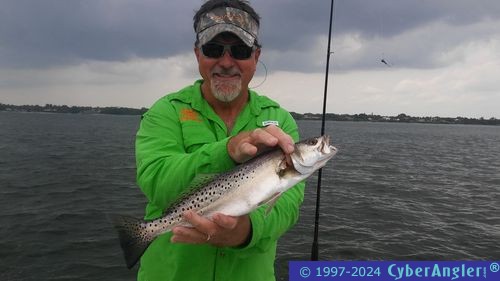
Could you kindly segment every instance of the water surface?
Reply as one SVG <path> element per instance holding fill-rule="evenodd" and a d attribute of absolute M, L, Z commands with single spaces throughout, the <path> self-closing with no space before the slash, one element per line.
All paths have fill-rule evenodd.
<path fill-rule="evenodd" d="M 327 122 L 327 132 L 340 151 L 334 159 L 328 163 L 323 172 L 320 226 L 320 258 L 324 260 L 500 260 L 500 127 L 491 126 L 384 123 Z M 139 116 L 83 115 L 0 112 L 0 256 L 0 280 L 135 280 L 136 270 L 126 270 L 115 233 L 104 214 L 117 213 L 140 217 L 144 214 L 145 198 L 135 183 L 134 139 L 140 120 Z M 288 260 L 309 260 L 313 231 L 316 179 L 315 175 L 309 179 L 299 223 L 280 239 L 276 267 L 278 280 L 287 280 Z M 320 123 L 315 121 L 299 121 L 302 138 L 318 135 Z"/>

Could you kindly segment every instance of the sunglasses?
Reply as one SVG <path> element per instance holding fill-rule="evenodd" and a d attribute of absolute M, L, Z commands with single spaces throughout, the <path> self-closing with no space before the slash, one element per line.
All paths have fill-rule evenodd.
<path fill-rule="evenodd" d="M 236 45 L 227 45 L 215 43 L 208 43 L 200 47 L 204 56 L 210 58 L 217 59 L 223 56 L 226 51 L 230 51 L 229 52 L 232 58 L 239 60 L 246 60 L 250 58 L 255 49 L 255 46 L 251 47 L 244 44 Z"/>

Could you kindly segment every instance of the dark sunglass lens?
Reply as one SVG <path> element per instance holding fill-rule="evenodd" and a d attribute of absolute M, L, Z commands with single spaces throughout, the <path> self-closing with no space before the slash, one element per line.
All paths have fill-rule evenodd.
<path fill-rule="evenodd" d="M 233 58 L 240 60 L 245 60 L 249 58 L 250 58 L 251 55 L 253 50 L 252 51 L 252 47 L 249 47 L 245 45 L 235 45 L 231 46 L 231 54 Z"/>
<path fill-rule="evenodd" d="M 230 54 L 234 59 L 243 60 L 249 59 L 254 49 L 245 45 L 221 45 L 213 43 L 208 43 L 202 46 L 202 51 L 204 55 L 209 58 L 218 58 L 222 57 L 226 48 L 230 49 Z"/>
<path fill-rule="evenodd" d="M 224 47 L 224 46 L 216 44 L 210 44 L 210 43 L 202 46 L 202 51 L 205 56 L 211 58 L 218 58 L 222 56 L 223 55 Z"/>

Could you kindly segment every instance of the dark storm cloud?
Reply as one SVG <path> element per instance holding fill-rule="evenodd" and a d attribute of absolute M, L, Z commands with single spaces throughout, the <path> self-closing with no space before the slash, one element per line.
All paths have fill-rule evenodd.
<path fill-rule="evenodd" d="M 440 20 L 456 24 L 466 24 L 488 18 L 500 18 L 500 5 L 497 0 L 475 1 L 446 0 L 438 1 L 412 0 L 407 1 L 395 0 L 337 0 L 335 6 L 335 20 L 334 31 L 337 35 L 352 32 L 358 32 L 367 37 L 374 36 L 390 37 L 428 22 Z M 330 1 L 302 1 L 298 0 L 292 1 L 254 1 L 262 16 L 267 39 L 277 38 L 281 40 L 269 40 L 272 47 L 279 47 L 279 45 L 296 45 L 298 41 L 307 42 L 311 37 L 321 33 L 326 35 L 328 31 Z"/>
<path fill-rule="evenodd" d="M 0 13 L 0 67 L 47 67 L 80 62 L 86 60 L 123 61 L 132 58 L 161 58 L 190 51 L 193 43 L 192 16 L 202 1 L 188 0 L 181 1 L 153 0 L 143 1 L 125 0 L 1 0 Z M 367 40 L 377 37 L 390 38 L 428 23 L 439 21 L 457 25 L 465 25 L 489 18 L 497 20 L 500 15 L 500 2 L 493 0 L 472 1 L 460 0 L 444 0 L 440 1 L 420 0 L 401 1 L 397 0 L 336 0 L 334 38 L 354 32 Z M 276 59 L 273 69 L 284 69 L 312 71 L 320 70 L 317 66 L 304 67 L 310 58 L 306 53 L 310 51 L 318 35 L 327 36 L 330 1 L 322 0 L 256 0 L 251 2 L 262 17 L 261 41 L 266 51 L 292 52 L 298 56 L 293 60 Z M 353 62 L 350 67 L 364 67 L 363 62 Z M 449 44 L 456 44 L 455 40 L 451 40 Z M 421 57 L 413 60 L 424 61 Z M 410 66 L 412 61 L 406 61 Z"/>
<path fill-rule="evenodd" d="M 493 0 L 478 1 L 462 0 L 443 0 L 439 1 L 421 0 L 335 0 L 335 6 L 332 49 L 335 53 L 334 58 L 335 62 L 346 60 L 345 54 L 339 47 L 339 41 L 343 36 L 356 34 L 365 44 L 361 53 L 357 59 L 348 58 L 348 63 L 336 64 L 336 68 L 346 70 L 379 67 L 381 58 L 386 55 L 397 62 L 397 66 L 416 68 L 435 67 L 438 63 L 435 57 L 463 42 L 480 38 L 488 38 L 493 33 L 473 32 L 458 34 L 441 33 L 425 34 L 414 42 L 394 41 L 397 36 L 432 24 L 441 23 L 462 28 L 486 20 L 498 20 L 500 16 L 500 2 Z M 268 1 L 260 5 L 263 9 L 264 38 L 263 43 L 265 47 L 284 51 L 292 49 L 298 53 L 310 51 L 309 47 L 318 35 L 327 36 L 330 5 L 330 1 Z M 310 56 L 306 55 L 287 60 L 282 57 L 274 57 L 273 63 L 276 68 L 312 71 L 321 71 L 324 66 L 324 62 L 320 65 L 311 62 Z M 492 26 L 490 31 L 493 32 L 496 27 Z"/>
<path fill-rule="evenodd" d="M 124 60 L 134 57 L 151 58 L 172 55 L 182 50 L 179 46 L 190 47 L 194 41 L 191 22 L 192 12 L 195 6 L 179 5 L 177 1 L 144 1 L 122 0 L 118 1 L 66 0 L 31 1 L 25 0 L 2 0 L 0 15 L 0 61 L 2 66 L 41 67 L 71 63 L 89 59 L 93 60 L 114 61 Z"/>

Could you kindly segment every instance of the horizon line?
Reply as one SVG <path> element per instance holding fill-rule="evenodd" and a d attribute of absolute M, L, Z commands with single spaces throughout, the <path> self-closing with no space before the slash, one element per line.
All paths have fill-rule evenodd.
<path fill-rule="evenodd" d="M 487 117 L 483 116 L 479 117 L 470 117 L 462 116 L 458 115 L 453 117 L 448 116 L 430 115 L 410 115 L 406 113 L 402 112 L 394 115 L 380 114 L 368 113 L 364 112 L 360 113 L 342 113 L 326 112 L 326 114 L 347 115 L 362 115 L 373 116 L 390 117 L 394 117 L 402 115 L 402 114 L 409 117 L 420 118 L 432 117 L 435 118 L 457 118 L 478 119 L 478 120 L 482 118 L 486 120 L 491 119 L 500 119 L 495 116 Z M 138 107 L 118 106 L 102 106 L 80 105 L 75 105 L 57 104 L 47 103 L 43 105 L 37 104 L 25 104 L 21 105 L 11 104 L 7 104 L 0 101 L 0 105 L 6 106 L 23 107 L 45 107 L 49 106 L 56 107 L 63 107 L 65 106 L 70 108 L 74 107 L 79 108 L 118 108 L 125 109 L 138 110 L 149 109 L 148 107 L 144 107 L 136 108 Z M 299 112 L 288 110 L 286 110 L 290 113 L 305 115 L 311 114 L 312 115 L 322 115 L 322 113 L 304 112 Z"/>

